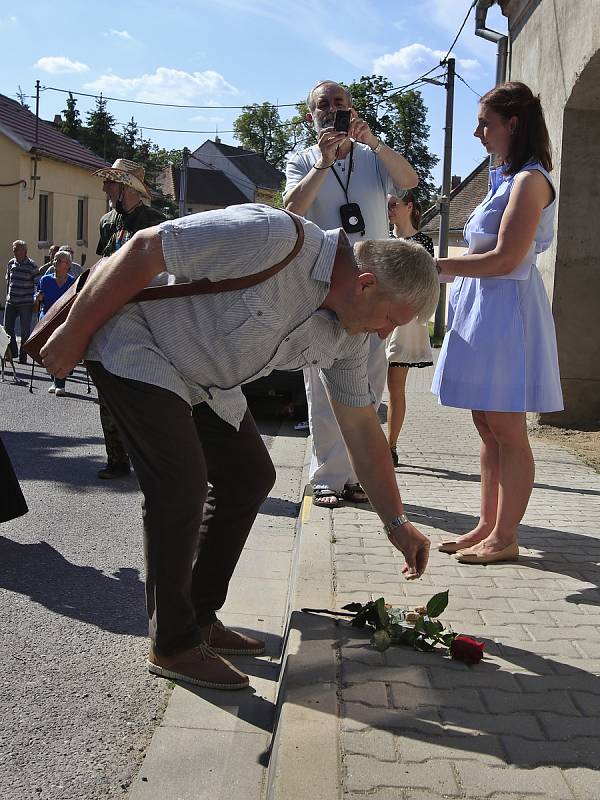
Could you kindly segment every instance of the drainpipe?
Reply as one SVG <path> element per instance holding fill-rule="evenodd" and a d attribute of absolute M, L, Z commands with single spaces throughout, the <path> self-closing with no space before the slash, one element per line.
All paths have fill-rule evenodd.
<path fill-rule="evenodd" d="M 488 9 L 497 1 L 495 0 L 478 0 L 476 7 L 476 14 L 475 35 L 497 44 L 497 56 L 496 85 L 503 83 L 506 79 L 506 73 L 508 49 L 508 37 L 505 35 L 490 29 L 485 26 Z"/>

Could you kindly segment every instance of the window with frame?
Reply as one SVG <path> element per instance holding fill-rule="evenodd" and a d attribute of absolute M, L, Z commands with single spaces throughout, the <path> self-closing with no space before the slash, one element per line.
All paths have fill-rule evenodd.
<path fill-rule="evenodd" d="M 88 197 L 79 197 L 77 203 L 77 219 L 76 236 L 78 245 L 87 245 L 87 232 L 88 210 Z"/>
<path fill-rule="evenodd" d="M 38 227 L 38 241 L 47 243 L 51 241 L 50 228 L 50 196 L 46 193 L 39 193 L 39 200 Z"/>

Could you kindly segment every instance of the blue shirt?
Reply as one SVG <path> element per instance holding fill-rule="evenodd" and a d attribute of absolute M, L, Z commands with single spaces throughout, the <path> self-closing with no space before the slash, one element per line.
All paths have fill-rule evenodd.
<path fill-rule="evenodd" d="M 49 273 L 42 276 L 39 283 L 39 292 L 43 293 L 42 311 L 42 315 L 46 313 L 49 309 L 69 288 L 74 283 L 75 279 L 68 273 L 64 284 L 59 286 L 53 273 Z"/>

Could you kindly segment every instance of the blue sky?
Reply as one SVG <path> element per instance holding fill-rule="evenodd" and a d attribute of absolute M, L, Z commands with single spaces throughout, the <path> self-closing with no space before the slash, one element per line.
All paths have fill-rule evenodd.
<path fill-rule="evenodd" d="M 435 65 L 447 51 L 470 5 L 470 0 L 363 0 L 359 3 L 319 0 L 172 0 L 167 4 L 106 0 L 97 7 L 73 0 L 18 3 L 5 0 L 0 9 L 0 34 L 3 66 L 0 77 L 0 92 L 14 98 L 19 85 L 26 94 L 33 94 L 36 78 L 45 86 L 136 100 L 209 106 L 204 109 L 174 109 L 109 102 L 109 111 L 123 124 L 133 115 L 147 137 L 164 147 L 197 147 L 217 130 L 224 143 L 237 144 L 229 130 L 240 110 L 221 108 L 265 101 L 284 104 L 300 101 L 314 83 L 327 77 L 344 83 L 372 73 L 384 75 L 397 86 L 408 83 Z M 457 63 L 457 71 L 478 95 L 494 85 L 496 45 L 474 36 L 474 10 L 453 50 Z M 477 111 L 477 96 L 458 79 L 455 97 L 453 173 L 465 177 L 486 154 L 472 135 Z M 431 128 L 430 150 L 442 156 L 445 92 L 442 87 L 426 86 L 421 88 Z M 41 93 L 40 115 L 47 120 L 65 108 L 66 95 L 48 89 Z M 488 26 L 505 33 L 507 23 L 496 5 L 488 13 Z M 171 128 L 211 132 L 186 134 L 152 131 L 148 128 Z M 81 96 L 77 102 L 83 118 L 94 102 Z M 441 177 L 441 162 L 433 173 L 438 182 Z M 295 109 L 280 109 L 284 118 Z"/>

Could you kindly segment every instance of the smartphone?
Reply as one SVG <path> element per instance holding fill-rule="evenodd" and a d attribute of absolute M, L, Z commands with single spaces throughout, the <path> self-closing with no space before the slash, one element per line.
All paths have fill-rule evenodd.
<path fill-rule="evenodd" d="M 351 110 L 345 110 L 339 109 L 335 111 L 334 124 L 334 130 L 339 132 L 348 133 L 350 125 L 351 119 Z"/>

